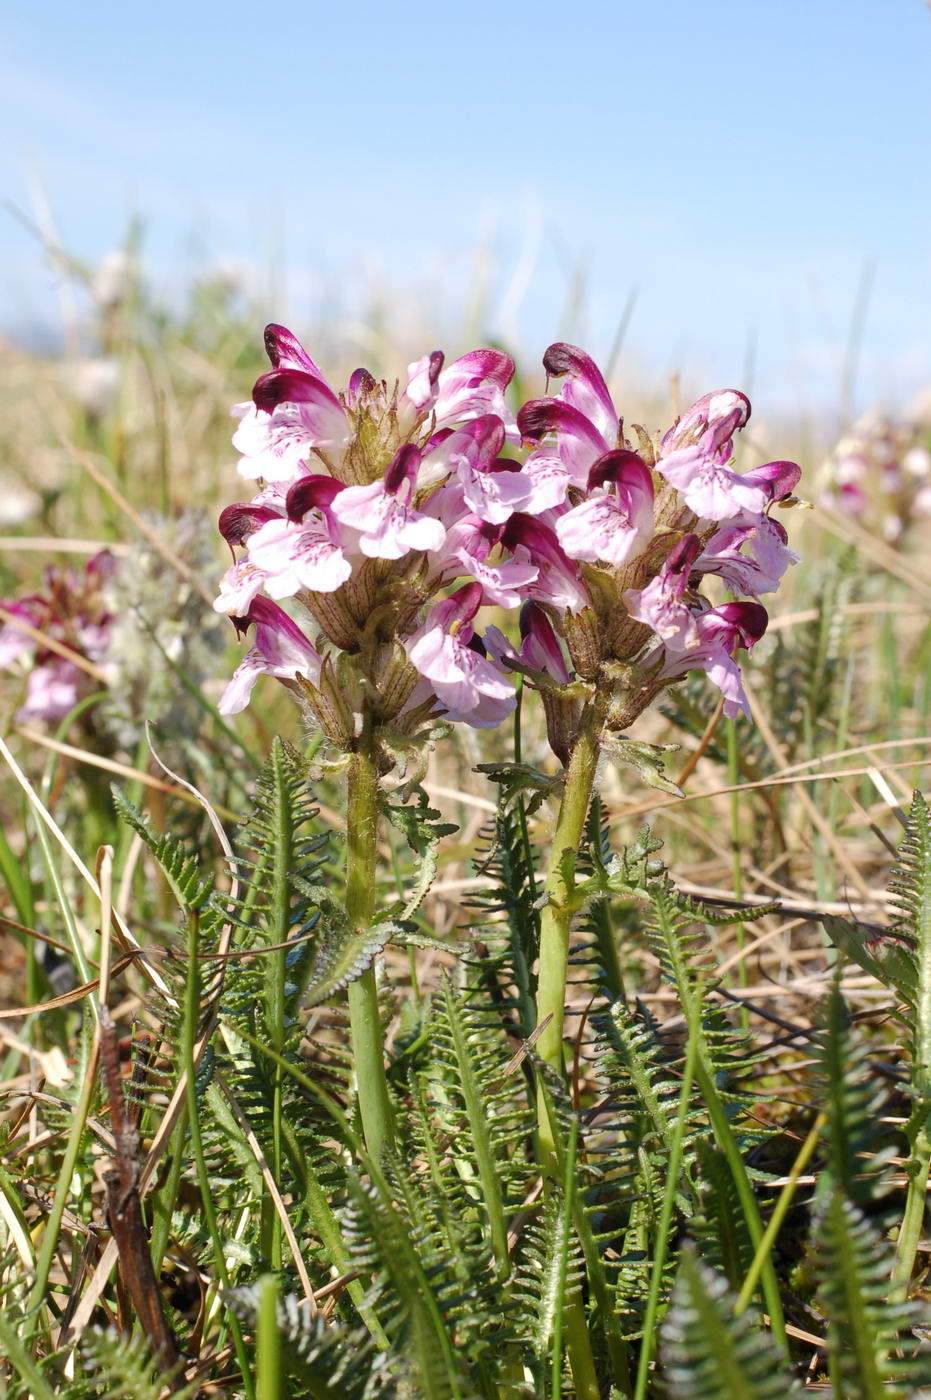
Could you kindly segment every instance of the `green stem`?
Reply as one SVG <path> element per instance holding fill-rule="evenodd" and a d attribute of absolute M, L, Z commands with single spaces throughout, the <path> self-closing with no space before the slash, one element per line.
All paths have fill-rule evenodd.
<path fill-rule="evenodd" d="M 600 1400 L 600 1389 L 592 1349 L 585 1303 L 580 1285 L 576 1283 L 567 1290 L 560 1288 L 560 1334 L 565 1337 L 565 1348 L 570 1367 L 576 1400 Z M 552 1144 L 552 1169 L 545 1173 L 547 1190 L 551 1190 L 557 1181 L 563 1181 L 570 1211 L 575 1216 L 577 1231 L 582 1239 L 585 1206 L 579 1202 L 576 1191 L 570 1191 L 568 1183 L 576 1179 L 576 1168 L 579 1120 L 575 1118 L 572 1125 L 571 1151 L 561 1140 L 555 1105 L 544 1081 L 540 1082 L 538 1113 L 547 1119 L 549 1139 Z"/>
<path fill-rule="evenodd" d="M 268 942 L 279 950 L 264 959 L 265 979 L 264 995 L 267 1030 L 272 1046 L 280 1054 L 284 1054 L 287 1038 L 286 1014 L 287 944 L 290 930 L 291 888 L 290 879 L 294 862 L 294 829 L 280 742 L 275 740 L 272 771 L 276 789 L 275 809 L 277 816 L 270 881 L 271 886 L 266 924 Z M 264 1254 L 275 1274 L 282 1268 L 283 1246 L 281 1220 L 263 1183 L 261 1233 Z M 276 1183 L 281 1183 L 283 1164 L 283 1082 L 280 1067 L 273 1070 L 272 1147 L 270 1167 Z"/>
<path fill-rule="evenodd" d="M 347 784 L 347 830 L 346 909 L 357 932 L 365 933 L 371 925 L 375 907 L 375 885 L 379 782 L 371 717 L 367 714 L 357 748 L 350 756 Z M 353 1059 L 364 1140 L 373 1158 L 379 1160 L 384 1148 L 393 1144 L 393 1120 L 385 1070 L 383 1040 L 374 967 L 369 969 L 348 986 L 348 999 Z"/>
<path fill-rule="evenodd" d="M 529 964 L 531 948 L 539 921 L 536 914 L 537 890 L 534 852 L 530 838 L 525 803 L 522 797 L 518 797 L 515 809 L 520 831 L 529 903 L 521 913 L 520 930 L 513 946 L 518 993 L 517 1004 L 522 1036 L 529 1036 L 536 1023 L 536 1011 L 533 1000 Z M 522 679 L 517 686 L 517 701 L 514 713 L 513 740 L 514 761 L 518 766 L 522 761 L 522 713 L 524 688 Z"/>
<path fill-rule="evenodd" d="M 577 857 L 583 835 L 597 768 L 602 717 L 599 704 L 593 700 L 586 708 L 568 766 L 544 887 L 547 901 L 542 911 L 537 999 L 537 1024 L 550 1017 L 537 1042 L 537 1051 L 541 1059 L 558 1071 L 563 1070 L 563 1036 L 568 950 Z M 555 1158 L 549 1117 L 544 1104 L 537 1105 L 541 1162 L 545 1174 L 553 1176 L 555 1168 Z"/>
<path fill-rule="evenodd" d="M 219 1284 L 224 1294 L 229 1292 L 231 1282 L 223 1247 L 214 1200 L 214 1191 L 204 1156 L 199 1114 L 194 1053 L 200 1012 L 200 992 L 199 931 L 197 918 L 190 918 L 188 940 L 187 980 L 185 989 L 181 1068 L 186 1077 L 186 1106 L 189 1123 L 190 1143 L 200 1190 L 203 1212 L 211 1242 Z M 228 1317 L 244 1391 L 248 1400 L 255 1400 L 255 1391 L 241 1326 L 236 1314 L 229 1312 Z"/>
<path fill-rule="evenodd" d="M 539 1037 L 536 1049 L 542 1060 L 558 1069 L 562 1067 L 565 991 L 572 895 L 574 891 L 576 864 L 592 793 L 599 754 L 600 712 L 593 703 L 587 707 L 568 767 L 544 887 L 547 901 L 542 912 L 537 1006 L 538 1022 L 550 1014 L 552 1018 Z"/>
<path fill-rule="evenodd" d="M 770 1260 L 773 1247 L 784 1219 L 792 1203 L 800 1177 L 817 1146 L 821 1132 L 827 1120 L 823 1112 L 817 1118 L 804 1142 L 778 1199 L 747 1272 L 734 1308 L 735 1315 L 742 1313 L 749 1306 L 765 1265 Z"/>
<path fill-rule="evenodd" d="M 698 1035 L 694 1026 L 690 1026 L 685 1065 L 680 1092 L 677 1116 L 666 1175 L 666 1181 L 657 1232 L 650 1284 L 643 1326 L 643 1333 L 634 1394 L 634 1400 L 645 1400 L 649 1375 L 649 1368 L 655 1346 L 657 1322 L 659 1315 L 663 1277 L 672 1230 L 672 1220 L 682 1158 L 690 1096 L 698 1060 Z"/>
<path fill-rule="evenodd" d="M 269 1274 L 260 1279 L 256 1345 L 256 1400 L 282 1400 L 283 1393 L 280 1337 L 277 1314 L 278 1290 L 278 1280 L 275 1275 Z"/>
<path fill-rule="evenodd" d="M 568 1356 L 573 1373 L 573 1385 L 577 1396 L 599 1396 L 598 1378 L 588 1337 L 588 1324 L 585 1320 L 585 1310 L 577 1287 L 566 1293 L 566 1272 L 575 1194 L 575 1157 L 578 1151 L 578 1119 L 574 1119 L 566 1156 L 566 1166 L 563 1173 L 564 1220 L 563 1225 L 563 1246 L 560 1253 L 559 1270 L 559 1292 L 561 1307 L 557 1308 L 553 1328 L 553 1400 L 559 1400 L 563 1389 L 563 1333 L 566 1333 Z"/>
<path fill-rule="evenodd" d="M 913 1144 L 908 1167 L 909 1181 L 905 1207 L 896 1248 L 896 1260 L 892 1278 L 894 1300 L 900 1300 L 907 1296 L 909 1284 L 923 1231 L 929 1178 L 931 1174 L 931 1136 L 923 1126 L 917 1134 Z"/>
<path fill-rule="evenodd" d="M 741 780 L 739 757 L 737 725 L 735 719 L 728 719 L 727 725 L 728 783 L 735 789 L 730 796 L 732 875 L 735 897 L 739 902 L 743 897 L 742 867 L 741 862 L 742 838 L 739 807 L 740 794 L 736 789 Z M 750 984 L 745 960 L 741 957 L 737 967 L 737 976 L 740 987 L 745 988 Z M 742 953 L 745 945 L 745 926 L 743 922 L 737 922 L 734 927 L 738 953 Z M 749 1012 L 746 1006 L 741 1006 L 739 1013 L 742 1029 L 749 1032 Z"/>
<path fill-rule="evenodd" d="M 184 1164 L 184 1147 L 187 1130 L 187 1113 L 185 1105 L 181 1110 L 171 1136 L 166 1156 L 170 1164 L 168 1172 L 162 1185 L 153 1195 L 150 1251 L 156 1276 L 160 1276 L 165 1253 L 169 1242 L 173 1214 L 178 1198 Z"/>
<path fill-rule="evenodd" d="M 563 1034 L 569 939 L 576 866 L 597 770 L 603 714 L 598 700 L 593 700 L 586 706 L 567 770 L 544 887 L 547 901 L 542 912 L 537 1000 L 537 1024 L 550 1017 L 536 1044 L 540 1059 L 561 1073 L 563 1069 Z M 576 1393 L 580 1400 L 597 1400 L 599 1393 L 583 1299 L 577 1286 L 565 1297 L 563 1310 L 566 1347 Z M 545 1178 L 558 1179 L 559 1149 L 555 1137 L 555 1115 L 550 1114 L 542 1086 L 537 1102 L 539 1163 Z"/>
<path fill-rule="evenodd" d="M 66 1204 L 69 1197 L 95 1089 L 99 1046 L 98 1034 L 95 1030 L 79 1098 L 72 1114 L 67 1143 L 56 1183 L 52 1204 L 44 1227 L 36 1263 L 35 1277 L 26 1310 L 33 1315 L 27 1327 L 27 1335 L 32 1336 L 40 1322 L 38 1310 L 45 1297 L 50 1273 L 59 1239 L 61 1224 Z"/>

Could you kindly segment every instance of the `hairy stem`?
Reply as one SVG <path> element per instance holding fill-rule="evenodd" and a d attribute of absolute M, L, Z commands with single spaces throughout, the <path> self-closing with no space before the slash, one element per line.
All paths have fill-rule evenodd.
<path fill-rule="evenodd" d="M 378 818 L 378 774 L 371 717 L 366 715 L 358 746 L 351 756 L 348 770 L 347 815 L 346 909 L 357 932 L 363 933 L 371 926 L 375 905 L 376 842 Z M 348 986 L 348 999 L 353 1059 L 364 1140 L 371 1155 L 377 1162 L 385 1146 L 393 1142 L 393 1123 L 384 1062 L 384 1052 L 374 967 L 369 969 Z"/>
<path fill-rule="evenodd" d="M 290 876 L 294 861 L 295 846 L 292 814 L 287 794 L 287 782 L 282 763 L 283 749 L 277 739 L 274 748 L 273 778 L 275 785 L 276 826 L 266 930 L 271 945 L 277 945 L 278 951 L 264 959 L 264 995 L 266 1022 L 272 1046 L 280 1053 L 284 1052 L 287 1036 L 286 1020 L 287 942 L 290 931 L 291 886 Z M 269 1193 L 263 1189 L 261 1220 L 263 1252 L 275 1273 L 281 1270 L 283 1250 L 281 1221 Z M 283 1157 L 283 1083 L 281 1069 L 276 1065 L 273 1074 L 272 1137 L 271 1169 L 276 1182 L 282 1181 Z"/>
<path fill-rule="evenodd" d="M 586 708 L 568 766 L 544 888 L 548 900 L 542 912 L 537 1000 L 537 1024 L 550 1017 L 536 1044 L 541 1059 L 558 1071 L 563 1070 L 563 1033 L 569 937 L 578 850 L 582 840 L 596 773 L 603 716 L 598 701 L 592 701 Z M 594 1366 L 585 1310 L 580 1290 L 576 1286 L 563 1298 L 563 1327 L 575 1391 L 581 1400 L 597 1400 L 599 1389 Z M 559 1172 L 559 1153 L 554 1134 L 555 1124 L 541 1089 L 537 1104 L 539 1162 L 545 1178 L 556 1180 Z"/>
<path fill-rule="evenodd" d="M 563 1035 L 568 947 L 578 851 L 583 835 L 597 767 L 602 716 L 600 708 L 594 700 L 587 706 L 568 766 L 544 887 L 547 901 L 542 911 L 537 999 L 537 1023 L 550 1018 L 537 1041 L 537 1051 L 543 1061 L 557 1070 L 563 1069 Z M 542 1104 L 538 1115 L 541 1162 L 545 1172 L 552 1176 L 555 1165 L 549 1118 Z"/>

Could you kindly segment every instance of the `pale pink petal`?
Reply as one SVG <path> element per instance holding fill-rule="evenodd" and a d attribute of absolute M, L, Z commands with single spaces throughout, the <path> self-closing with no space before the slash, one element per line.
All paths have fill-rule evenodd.
<path fill-rule="evenodd" d="M 788 567 L 799 561 L 799 556 L 788 548 L 784 529 L 777 523 L 762 515 L 751 526 L 726 526 L 718 531 L 708 540 L 704 551 L 694 566 L 697 572 L 717 574 L 735 592 L 753 596 L 775 591 Z"/>
<path fill-rule="evenodd" d="M 464 355 L 444 369 L 442 353 L 434 352 L 413 363 L 409 368 L 409 381 L 401 400 L 411 405 L 409 412 L 432 413 L 435 427 L 451 426 L 488 414 L 494 414 L 501 420 L 509 438 L 517 441 L 517 430 L 504 393 L 514 373 L 513 360 L 503 352 L 482 348 Z"/>
<path fill-rule="evenodd" d="M 266 574 L 265 590 L 272 599 L 292 596 L 302 589 L 318 592 L 333 592 L 349 579 L 353 567 L 322 522 L 312 518 L 301 524 L 288 520 L 269 521 L 250 537 L 247 547 L 250 561 Z"/>
<path fill-rule="evenodd" d="M 465 502 L 479 518 L 493 524 L 503 523 L 517 510 L 525 509 L 533 491 L 533 484 L 522 471 L 496 471 L 460 469 L 460 478 L 462 482 Z"/>
<path fill-rule="evenodd" d="M 509 437 L 516 437 L 516 426 L 503 394 L 514 374 L 514 360 L 502 352 L 490 349 L 479 349 L 462 356 L 440 372 L 436 387 L 436 395 L 432 406 L 437 426 L 459 423 L 487 414 L 495 414 L 501 421 Z"/>
<path fill-rule="evenodd" d="M 536 603 L 528 602 L 523 607 L 520 614 L 520 626 L 522 641 L 520 657 L 529 666 L 547 675 L 559 684 L 568 684 L 572 678 L 555 632 L 545 612 Z"/>
<path fill-rule="evenodd" d="M 529 562 L 522 562 L 517 559 L 507 560 L 495 565 L 488 565 L 462 551 L 460 555 L 465 572 L 481 584 L 487 602 L 508 609 L 517 608 L 527 595 L 529 587 L 539 577 L 539 570 Z"/>
<path fill-rule="evenodd" d="M 754 484 L 710 458 L 699 447 L 687 447 L 675 451 L 658 461 L 657 469 L 666 480 L 677 489 L 687 505 L 699 518 L 714 521 L 728 520 L 743 510 L 761 514 L 768 502 L 765 488 Z"/>
<path fill-rule="evenodd" d="M 556 523 L 556 534 L 563 549 L 570 558 L 587 562 L 601 561 L 616 567 L 641 553 L 652 532 L 652 507 L 645 513 L 638 510 L 635 514 L 610 488 L 603 493 L 590 498 L 560 517 Z"/>
<path fill-rule="evenodd" d="M 231 566 L 222 577 L 218 596 L 212 605 L 216 612 L 234 617 L 243 617 L 247 615 L 252 602 L 261 591 L 267 575 L 246 558 Z"/>
<path fill-rule="evenodd" d="M 742 674 L 740 666 L 722 647 L 718 654 L 709 660 L 705 669 L 710 681 L 718 688 L 724 698 L 724 716 L 733 719 L 742 714 L 748 719 L 752 718 L 747 698 L 742 683 Z"/>
<path fill-rule="evenodd" d="M 502 543 L 516 552 L 518 545 L 527 551 L 530 561 L 539 569 L 538 578 L 528 586 L 528 596 L 562 611 L 577 613 L 590 605 L 590 598 L 580 578 L 577 565 L 562 548 L 553 528 L 540 518 L 517 513 L 503 526 Z"/>
<path fill-rule="evenodd" d="M 684 598 L 669 588 L 666 578 L 660 574 L 641 590 L 626 590 L 624 594 L 625 605 L 631 617 L 650 626 L 664 642 L 669 652 L 683 652 L 697 645 L 698 639 L 693 616 Z"/>
<path fill-rule="evenodd" d="M 749 400 L 739 391 L 727 389 L 708 393 L 694 403 L 665 435 L 661 443 L 663 456 L 685 447 L 699 446 L 705 455 L 722 464 L 730 459 L 733 434 L 742 428 L 749 419 L 751 411 Z"/>
<path fill-rule="evenodd" d="M 324 382 L 301 370 L 289 368 L 274 370 L 260 377 L 253 388 L 253 405 L 236 405 L 232 411 L 241 421 L 232 442 L 243 455 L 238 471 L 247 478 L 263 477 L 272 482 L 291 481 L 301 474 L 313 447 L 339 454 L 349 440 L 350 424 L 341 404 Z"/>
<path fill-rule="evenodd" d="M 421 551 L 437 550 L 442 546 L 446 533 L 443 523 L 407 507 L 394 495 L 386 491 L 384 481 L 378 481 L 365 486 L 348 487 L 333 501 L 332 514 L 344 525 L 357 532 L 360 552 L 369 557 L 399 559 L 412 550 Z"/>
<path fill-rule="evenodd" d="M 269 673 L 264 658 L 254 647 L 248 652 L 234 672 L 218 703 L 218 712 L 222 715 L 233 715 L 241 712 L 248 706 L 255 684 L 261 675 Z"/>
<path fill-rule="evenodd" d="M 516 695 L 512 684 L 495 663 L 477 649 L 479 644 L 470 645 L 472 638 L 471 621 L 483 600 L 482 587 L 474 582 L 466 585 L 432 609 L 424 624 L 405 644 L 410 661 L 427 680 L 451 719 L 464 721 L 476 727 L 492 727 L 514 710 Z"/>
<path fill-rule="evenodd" d="M 278 605 L 263 598 L 255 598 L 249 612 L 249 621 L 255 624 L 255 644 L 241 662 L 226 689 L 218 707 L 221 714 L 236 714 L 246 707 L 258 675 L 267 674 L 283 679 L 294 679 L 300 675 L 316 685 L 320 679 L 321 658 L 312 644 L 297 625 Z"/>
<path fill-rule="evenodd" d="M 560 506 L 565 502 L 568 489 L 575 479 L 560 458 L 545 450 L 533 454 L 526 460 L 524 472 L 531 482 L 531 491 L 526 504 L 523 508 L 524 512 L 531 515 L 537 515 Z"/>
<path fill-rule="evenodd" d="M 248 479 L 262 478 L 270 482 L 291 482 L 302 472 L 314 442 L 301 420 L 298 408 L 284 405 L 272 415 L 258 411 L 251 402 L 234 406 L 232 413 L 242 419 L 233 438 L 233 445 L 243 455 L 236 466 L 241 476 Z"/>

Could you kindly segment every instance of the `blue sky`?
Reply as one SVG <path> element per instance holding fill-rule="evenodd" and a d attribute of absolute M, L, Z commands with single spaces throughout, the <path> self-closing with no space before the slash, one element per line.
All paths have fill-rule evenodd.
<path fill-rule="evenodd" d="M 170 0 L 151 6 L 44 2 L 41 24 L 21 6 L 0 15 L 0 89 L 4 111 L 0 196 L 31 213 L 38 180 L 67 247 L 93 260 L 117 243 L 131 214 L 145 217 L 148 264 L 164 286 L 179 282 L 199 259 L 242 263 L 279 290 L 269 313 L 308 322 L 325 307 L 356 315 L 378 283 L 436 304 L 452 324 L 475 284 L 477 247 L 483 249 L 490 288 L 482 333 L 516 338 L 535 358 L 549 340 L 569 332 L 604 357 L 632 288 L 638 295 L 624 352 L 626 367 L 658 382 L 677 369 L 694 388 L 745 380 L 750 345 L 757 405 L 836 407 L 849 325 L 865 266 L 874 268 L 856 401 L 902 403 L 931 381 L 931 12 L 922 0 L 643 0 L 608 3 L 358 3 L 267 7 Z M 13 217 L 0 210 L 0 327 L 56 324 L 56 284 L 34 242 Z M 572 273 L 585 278 L 582 312 L 566 323 Z"/>

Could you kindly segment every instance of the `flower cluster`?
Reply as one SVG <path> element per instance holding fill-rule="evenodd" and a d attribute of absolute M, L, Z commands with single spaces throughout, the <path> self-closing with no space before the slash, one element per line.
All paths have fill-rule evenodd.
<path fill-rule="evenodd" d="M 56 723 L 65 717 L 84 695 L 96 688 L 92 672 L 70 658 L 69 652 L 99 668 L 109 649 L 113 617 L 104 589 L 117 562 L 109 551 L 103 550 L 88 560 L 82 572 L 51 566 L 45 572 L 44 587 L 36 593 L 2 603 L 9 617 L 0 624 L 0 669 L 24 677 L 25 695 L 15 717 L 20 722 Z M 61 646 L 59 651 L 45 644 L 44 637 Z"/>
<path fill-rule="evenodd" d="M 637 425 L 630 441 L 599 369 L 582 350 L 555 343 L 543 358 L 549 377 L 563 381 L 555 395 L 530 401 L 513 418 L 504 399 L 514 365 L 501 351 L 476 350 L 447 366 L 437 351 L 412 364 L 403 390 L 359 370 L 338 394 L 291 332 L 272 324 L 265 334 L 272 369 L 257 380 L 251 402 L 235 407 L 241 475 L 262 483 L 253 500 L 224 509 L 219 528 L 235 555 L 214 605 L 243 631 L 254 626 L 254 641 L 220 701 L 225 714 L 243 710 L 259 675 L 273 674 L 294 691 L 336 745 L 351 748 L 362 709 L 406 732 L 434 713 L 484 728 L 497 724 L 515 707 L 514 672 L 543 692 L 552 747 L 563 758 L 571 746 L 576 715 L 587 694 L 607 696 L 606 727 L 623 731 L 663 688 L 693 670 L 703 670 L 722 691 L 727 715 L 747 709 L 735 653 L 758 642 L 768 620 L 759 596 L 774 591 L 794 556 L 772 507 L 791 498 L 801 470 L 793 462 L 775 461 L 740 475 L 731 466 L 733 438 L 749 418 L 750 404 L 738 391 L 724 390 L 701 398 L 664 434 L 653 437 Z M 475 629 L 482 605 L 520 611 L 520 647 L 497 628 Z M 733 597 L 715 605 L 700 590 L 713 575 Z M 288 598 L 304 609 L 303 627 L 280 605 Z"/>
<path fill-rule="evenodd" d="M 822 470 L 823 504 L 854 518 L 893 545 L 901 540 L 912 522 L 931 516 L 931 452 L 925 444 L 921 427 L 915 422 L 869 414 L 862 417 L 835 446 Z"/>
<path fill-rule="evenodd" d="M 151 538 L 135 539 L 120 557 L 105 549 L 91 557 L 83 569 L 51 567 L 46 570 L 42 587 L 30 595 L 0 602 L 5 615 L 0 621 L 0 669 L 15 683 L 18 722 L 57 726 L 85 696 L 106 691 L 106 701 L 82 712 L 79 720 L 94 748 L 134 753 L 146 720 L 161 721 L 172 734 L 193 734 L 202 710 L 191 691 L 216 669 L 216 654 L 222 647 L 222 625 L 192 582 L 209 570 L 213 550 L 203 511 L 188 510 L 172 521 L 150 517 Z M 178 685 L 179 670 L 191 684 L 190 688 Z M 188 578 L 179 573 L 177 561 L 188 567 Z"/>
<path fill-rule="evenodd" d="M 502 545 L 506 523 L 531 490 L 517 463 L 502 454 L 519 436 L 504 395 L 515 369 L 509 356 L 491 349 L 474 351 L 447 365 L 438 351 L 413 364 L 403 391 L 358 369 L 344 392 L 334 392 L 310 356 L 286 329 L 272 324 L 265 333 L 272 370 L 258 378 L 251 402 L 236 408 L 240 473 L 264 484 L 251 502 L 229 506 L 220 517 L 220 533 L 243 552 L 224 577 L 215 608 L 232 616 L 240 630 L 254 624 L 254 642 L 220 701 L 224 714 L 243 710 L 260 673 L 276 675 L 306 703 L 332 741 L 343 748 L 352 742 L 363 695 L 375 718 L 409 732 L 436 709 L 477 726 L 494 726 L 515 707 L 515 691 L 506 670 L 487 656 L 472 623 L 484 601 L 515 608 L 538 573 L 525 550 Z M 289 597 L 303 607 L 315 632 L 313 639 L 280 606 Z M 449 597 L 448 587 L 465 580 Z"/>

